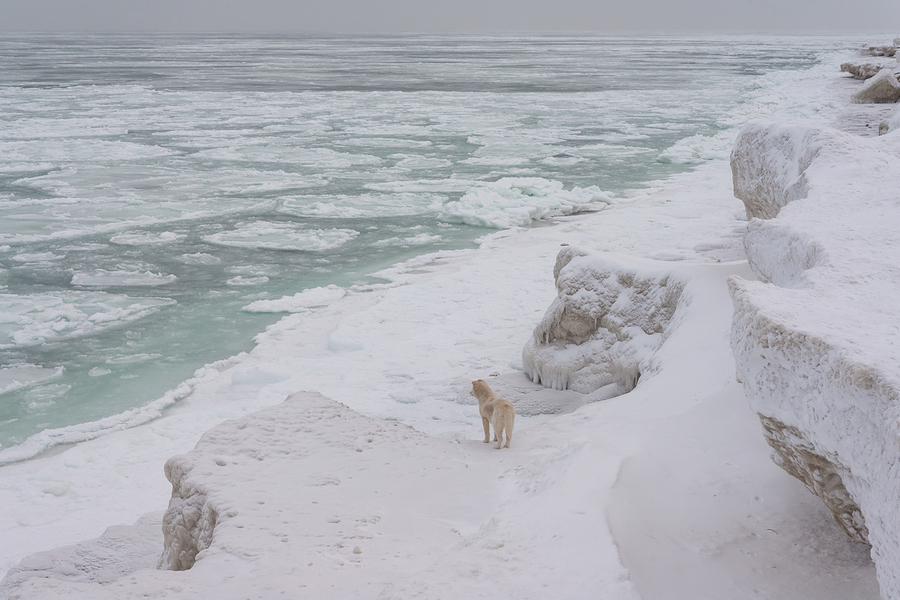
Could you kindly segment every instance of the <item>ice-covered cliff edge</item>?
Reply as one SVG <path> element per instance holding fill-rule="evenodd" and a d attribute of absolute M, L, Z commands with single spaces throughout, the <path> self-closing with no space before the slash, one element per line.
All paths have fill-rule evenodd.
<path fill-rule="evenodd" d="M 729 282 L 734 306 L 732 341 L 737 370 L 753 409 L 760 415 L 777 463 L 824 500 L 848 535 L 870 542 L 883 598 L 900 598 L 900 354 L 900 238 L 900 135 L 891 134 L 877 138 L 860 138 L 836 131 L 758 122 L 743 127 L 731 153 L 735 195 L 744 201 L 749 220 L 745 241 L 748 259 L 760 282 L 733 277 Z"/>

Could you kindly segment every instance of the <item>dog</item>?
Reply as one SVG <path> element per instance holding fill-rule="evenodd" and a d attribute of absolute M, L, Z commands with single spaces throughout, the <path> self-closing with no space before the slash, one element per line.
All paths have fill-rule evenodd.
<path fill-rule="evenodd" d="M 506 435 L 505 447 L 509 448 L 513 430 L 515 415 L 515 409 L 513 404 L 507 400 L 498 397 L 484 380 L 472 381 L 472 394 L 478 400 L 479 410 L 483 423 L 485 437 L 484 444 L 490 441 L 489 423 L 494 428 L 494 439 L 497 443 L 495 448 L 500 449 L 503 442 L 504 431 Z"/>

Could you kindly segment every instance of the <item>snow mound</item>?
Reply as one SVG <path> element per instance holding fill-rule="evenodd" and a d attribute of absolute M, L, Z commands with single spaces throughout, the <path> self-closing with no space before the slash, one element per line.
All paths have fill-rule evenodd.
<path fill-rule="evenodd" d="M 900 177 L 900 136 L 861 138 L 836 131 L 757 122 L 746 125 L 737 137 L 732 160 L 736 196 L 743 200 L 752 219 L 744 239 L 750 265 L 761 281 L 755 283 L 735 276 L 728 281 L 734 306 L 732 342 L 738 373 L 751 405 L 763 421 L 765 437 L 775 452 L 775 462 L 800 480 L 828 506 L 840 526 L 853 538 L 870 542 L 883 598 L 900 598 L 900 470 L 900 367 L 900 331 L 896 324 L 900 294 L 900 243 L 895 233 L 900 214 L 896 187 Z"/>
<path fill-rule="evenodd" d="M 542 219 L 598 210 L 613 202 L 612 196 L 595 186 L 565 190 L 561 182 L 539 178 L 503 178 L 497 181 L 469 191 L 460 200 L 448 203 L 439 216 L 441 221 L 502 229 L 519 226 L 525 226 Z"/>
<path fill-rule="evenodd" d="M 631 391 L 642 374 L 652 370 L 652 355 L 664 340 L 687 282 L 671 269 L 662 269 L 634 261 L 618 262 L 607 255 L 592 254 L 572 247 L 566 247 L 558 253 L 554 273 L 558 294 L 523 350 L 523 365 L 525 372 L 533 381 L 558 390 L 568 389 L 593 396 L 592 400 L 604 399 Z"/>

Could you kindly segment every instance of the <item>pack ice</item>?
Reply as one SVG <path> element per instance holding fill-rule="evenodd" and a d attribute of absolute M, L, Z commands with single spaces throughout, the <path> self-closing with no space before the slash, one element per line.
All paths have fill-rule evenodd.
<path fill-rule="evenodd" d="M 744 202 L 749 222 L 744 242 L 750 265 L 760 281 L 750 281 L 734 276 L 729 281 L 734 308 L 731 338 L 738 374 L 753 409 L 759 414 L 776 463 L 801 481 L 825 502 L 844 531 L 854 539 L 870 542 L 883 598 L 900 598 L 900 435 L 900 295 L 900 242 L 897 235 L 900 211 L 897 183 L 900 177 L 900 135 L 894 133 L 876 138 L 863 138 L 832 130 L 758 122 L 745 125 L 736 139 L 731 158 L 735 195 Z"/>

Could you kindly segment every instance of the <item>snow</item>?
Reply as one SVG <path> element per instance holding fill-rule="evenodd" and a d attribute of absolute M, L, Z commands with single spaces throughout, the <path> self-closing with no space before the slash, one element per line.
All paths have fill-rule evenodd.
<path fill-rule="evenodd" d="M 745 242 L 749 261 L 760 283 L 735 278 L 729 282 L 734 303 L 732 342 L 738 370 L 752 408 L 762 416 L 767 439 L 776 452 L 775 461 L 802 481 L 827 504 L 839 525 L 853 538 L 870 542 L 883 598 L 900 598 L 900 518 L 897 511 L 900 420 L 900 390 L 897 316 L 900 246 L 895 235 L 898 212 L 896 185 L 900 172 L 900 137 L 896 134 L 864 139 L 834 130 L 758 122 L 747 125 L 736 139 L 733 163 L 736 195 L 746 201 L 748 216 L 781 199 L 780 209 L 749 222 Z M 751 155 L 763 155 L 767 161 L 746 160 Z"/>
<path fill-rule="evenodd" d="M 900 127 L 900 108 L 898 108 L 890 118 L 886 122 L 886 129 L 885 133 L 897 131 Z"/>
<path fill-rule="evenodd" d="M 529 188 L 528 202 L 507 195 L 526 191 L 521 184 L 486 185 L 459 210 L 489 220 L 558 215 L 555 226 L 500 232 L 482 238 L 477 250 L 435 253 L 378 273 L 388 284 L 319 290 L 262 303 L 256 309 L 292 312 L 258 336 L 253 351 L 206 367 L 161 402 L 96 432 L 60 431 L 62 439 L 82 443 L 2 468 L 0 476 L 0 569 L 9 571 L 0 586 L 0 598 L 446 598 L 589 598 L 668 600 L 707 598 L 874 599 L 880 595 L 868 545 L 848 539 L 819 500 L 771 461 L 761 426 L 737 380 L 729 336 L 733 319 L 726 281 L 747 290 L 747 301 L 811 289 L 807 266 L 828 264 L 844 295 L 800 298 L 835 323 L 835 340 L 851 330 L 893 359 L 881 318 L 896 314 L 895 300 L 855 290 L 851 265 L 868 265 L 858 277 L 864 284 L 881 268 L 885 286 L 895 280 L 892 206 L 884 182 L 895 179 L 892 134 L 867 143 L 826 132 L 817 158 L 804 166 L 782 163 L 810 146 L 808 130 L 785 128 L 782 145 L 774 145 L 759 172 L 782 165 L 764 187 L 772 220 L 751 219 L 732 194 L 734 182 L 718 138 L 699 150 L 693 142 L 672 154 L 704 161 L 694 170 L 608 203 L 598 192 L 566 191 L 545 179 Z M 607 331 L 621 333 L 642 373 L 635 387 L 601 401 L 595 392 L 547 389 L 526 377 L 522 351 L 537 328 L 550 333 L 560 322 L 559 294 L 592 312 L 586 291 L 609 294 Z M 344 230 L 300 231 L 273 222 L 258 230 L 245 225 L 210 238 L 209 243 L 326 251 L 352 233 Z M 481 377 L 517 407 L 516 434 L 509 450 L 498 451 L 481 442 L 481 419 L 468 390 Z M 865 435 L 868 415 L 843 405 L 831 407 L 834 415 L 849 415 Z M 847 202 L 862 189 L 886 192 L 860 210 Z M 597 215 L 563 216 L 583 206 L 606 208 Z M 874 234 L 859 247 L 859 228 L 868 224 Z M 581 280 L 582 292 L 555 284 Z M 834 147 L 859 148 L 849 160 Z M 423 180 L 415 191 L 432 193 L 434 184 Z M 804 227 L 779 225 L 795 214 Z M 822 191 L 827 204 L 806 203 Z M 754 275 L 792 288 L 754 282 Z M 855 436 L 839 449 L 854 451 Z M 318 160 L 349 160 L 336 153 Z M 184 255 L 203 264 L 205 255 Z M 752 263 L 745 261 L 745 235 Z"/>
<path fill-rule="evenodd" d="M 685 281 L 670 269 L 655 269 L 646 265 L 634 265 L 635 259 L 617 261 L 606 256 L 593 256 L 582 250 L 566 246 L 558 255 L 554 271 L 558 296 L 534 331 L 533 338 L 523 349 L 524 372 L 536 382 L 557 390 L 569 389 L 589 395 L 591 401 L 600 400 L 631 391 L 641 376 L 653 370 L 652 353 L 664 340 L 682 295 Z"/>
<path fill-rule="evenodd" d="M 745 403 L 727 344 L 731 313 L 725 281 L 733 273 L 752 276 L 740 258 L 744 216 L 733 196 L 727 162 L 714 162 L 623 200 L 593 217 L 571 217 L 550 228 L 492 234 L 476 251 L 445 252 L 409 261 L 380 274 L 391 283 L 353 291 L 271 325 L 252 353 L 214 366 L 193 382 L 186 398 L 148 425 L 107 435 L 46 458 L 7 466 L 0 495 L 38 493 L 33 505 L 2 516 L 3 536 L 19 556 L 38 550 L 42 532 L 63 529 L 71 543 L 102 532 L 110 522 L 132 523 L 144 512 L 164 509 L 171 490 L 159 470 L 168 457 L 190 450 L 199 435 L 227 418 L 239 418 L 207 433 L 197 449 L 168 463 L 182 472 L 172 506 L 198 492 L 194 507 L 215 506 L 218 530 L 191 569 L 180 573 L 139 566 L 133 557 L 104 567 L 111 573 L 129 573 L 109 583 L 84 579 L 85 558 L 112 544 L 99 539 L 17 567 L 0 589 L 6 598 L 196 597 L 213 593 L 222 598 L 270 597 L 282 591 L 314 597 L 591 597 L 600 589 L 607 598 L 749 598 L 759 591 L 782 598 L 878 597 L 867 546 L 849 540 L 801 485 L 771 463 L 757 421 Z M 561 242 L 586 249 L 585 268 L 599 261 L 598 250 L 626 254 L 617 263 L 652 281 L 664 273 L 685 284 L 676 324 L 654 355 L 659 366 L 630 393 L 590 404 L 583 393 L 545 389 L 522 373 L 521 350 L 555 296 L 553 269 Z M 517 405 L 516 434 L 510 449 L 499 452 L 482 442 L 480 419 L 468 391 L 479 377 Z M 125 472 L 134 482 L 102 516 L 93 508 Z M 156 547 L 155 561 L 163 554 L 163 532 L 141 526 L 132 536 Z M 58 519 L 44 517 L 50 505 L 61 507 Z"/>

